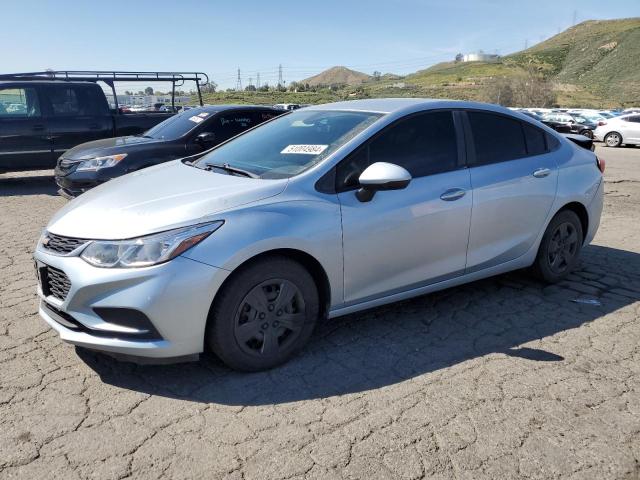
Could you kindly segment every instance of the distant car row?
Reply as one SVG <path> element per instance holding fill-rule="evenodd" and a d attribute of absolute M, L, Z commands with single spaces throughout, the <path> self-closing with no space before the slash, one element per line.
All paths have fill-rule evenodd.
<path fill-rule="evenodd" d="M 624 110 L 560 109 L 527 108 L 519 109 L 513 109 L 541 122 L 560 133 L 580 134 L 597 141 L 604 141 L 608 146 L 617 147 L 624 144 L 631 145 L 640 144 L 640 108 L 631 108 Z"/>

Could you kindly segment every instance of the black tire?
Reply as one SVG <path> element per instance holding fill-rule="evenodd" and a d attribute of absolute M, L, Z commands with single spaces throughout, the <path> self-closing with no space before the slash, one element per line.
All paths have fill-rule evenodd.
<path fill-rule="evenodd" d="M 577 264 L 583 242 L 584 236 L 580 220 L 576 214 L 569 210 L 561 210 L 550 222 L 543 236 L 533 268 L 534 274 L 539 278 L 549 283 L 555 283 L 565 278 Z"/>
<path fill-rule="evenodd" d="M 594 137 L 593 131 L 586 129 L 582 131 L 581 130 L 580 134 L 587 137 L 588 138 L 593 139 Z"/>
<path fill-rule="evenodd" d="M 609 147 L 619 147 L 621 146 L 623 141 L 622 136 L 620 133 L 616 132 L 609 132 L 604 138 L 604 143 Z"/>
<path fill-rule="evenodd" d="M 226 282 L 213 303 L 207 323 L 206 342 L 209 347 L 225 364 L 234 369 L 244 371 L 258 371 L 270 369 L 288 360 L 306 344 L 312 333 L 320 313 L 318 289 L 310 273 L 299 263 L 282 256 L 266 257 L 239 269 Z"/>

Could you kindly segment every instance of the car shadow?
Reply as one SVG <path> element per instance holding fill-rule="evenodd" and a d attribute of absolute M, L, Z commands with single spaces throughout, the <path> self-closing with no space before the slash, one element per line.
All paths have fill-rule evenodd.
<path fill-rule="evenodd" d="M 58 188 L 55 182 L 53 174 L 34 174 L 30 172 L 25 172 L 24 176 L 12 176 L 0 175 L 0 197 L 17 196 L 43 195 L 58 196 L 57 192 Z"/>
<path fill-rule="evenodd" d="M 515 272 L 328 321 L 319 326 L 306 348 L 287 364 L 267 372 L 245 373 L 231 371 L 210 355 L 203 356 L 199 362 L 160 366 L 140 365 L 117 361 L 106 355 L 78 348 L 78 356 L 108 384 L 145 393 L 200 402 L 234 405 L 256 405 L 275 404 L 340 395 L 380 388 L 490 354 L 505 355 L 524 362 L 563 362 L 562 356 L 537 347 L 536 341 L 583 325 L 640 299 L 640 254 L 601 246 L 588 246 L 583 251 L 581 266 L 562 283 L 550 286 L 534 280 L 526 272 Z"/>

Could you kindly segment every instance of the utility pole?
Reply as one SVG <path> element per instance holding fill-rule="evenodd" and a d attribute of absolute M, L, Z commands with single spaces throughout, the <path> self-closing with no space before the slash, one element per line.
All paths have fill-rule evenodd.
<path fill-rule="evenodd" d="M 282 65 L 280 64 L 279 66 L 278 87 L 283 86 L 283 78 Z"/>
<path fill-rule="evenodd" d="M 237 71 L 237 76 L 236 91 L 241 91 L 242 89 L 241 72 L 239 67 Z"/>
<path fill-rule="evenodd" d="M 261 73 L 257 72 L 257 77 L 256 88 L 259 89 L 260 87 L 260 74 Z"/>

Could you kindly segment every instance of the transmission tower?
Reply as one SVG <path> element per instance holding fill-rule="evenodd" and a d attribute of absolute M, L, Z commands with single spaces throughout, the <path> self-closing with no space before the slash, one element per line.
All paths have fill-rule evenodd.
<path fill-rule="evenodd" d="M 278 70 L 278 86 L 282 86 L 283 84 L 283 77 L 282 66 L 280 63 Z"/>
<path fill-rule="evenodd" d="M 260 74 L 258 71 L 257 75 L 256 88 L 259 89 L 260 87 Z"/>
<path fill-rule="evenodd" d="M 253 77 L 249 77 L 249 87 L 252 86 Z"/>
<path fill-rule="evenodd" d="M 237 73 L 237 77 L 236 90 L 241 92 L 242 88 L 241 73 L 240 68 L 238 68 Z"/>

